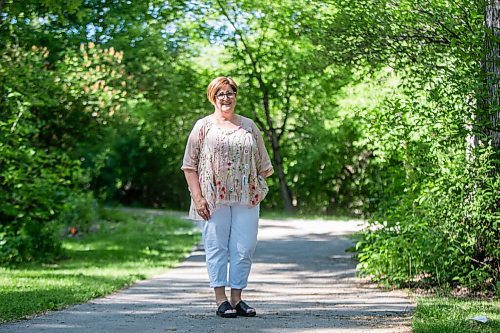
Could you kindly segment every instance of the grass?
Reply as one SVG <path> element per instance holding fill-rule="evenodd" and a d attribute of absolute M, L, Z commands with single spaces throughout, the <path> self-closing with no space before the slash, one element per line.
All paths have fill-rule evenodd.
<path fill-rule="evenodd" d="M 275 219 L 280 220 L 295 219 L 314 220 L 337 221 L 343 221 L 362 220 L 362 218 L 353 216 L 345 215 L 333 215 L 315 214 L 311 214 L 299 212 L 295 212 L 289 213 L 283 211 L 269 210 L 261 210 L 261 217 L 265 219 L 269 219 L 273 220 Z"/>
<path fill-rule="evenodd" d="M 199 240 L 199 233 L 195 231 L 190 223 L 168 216 L 154 216 L 142 213 L 138 214 L 126 213 L 114 210 L 104 210 L 97 231 L 81 238 L 64 239 L 63 244 L 65 258 L 53 264 L 27 264 L 12 268 L 0 268 L 0 322 L 19 319 L 48 310 L 60 309 L 72 304 L 83 302 L 93 298 L 105 295 L 129 285 L 138 280 L 151 277 L 174 265 L 184 258 Z"/>
<path fill-rule="evenodd" d="M 427 296 L 425 297 L 417 297 L 417 307 L 414 315 L 412 324 L 414 333 L 493 333 L 500 332 L 500 303 L 498 299 L 494 300 L 484 300 L 468 298 L 463 298 L 443 296 Z M 486 323 L 478 323 L 468 318 L 484 315 L 490 320 Z"/>

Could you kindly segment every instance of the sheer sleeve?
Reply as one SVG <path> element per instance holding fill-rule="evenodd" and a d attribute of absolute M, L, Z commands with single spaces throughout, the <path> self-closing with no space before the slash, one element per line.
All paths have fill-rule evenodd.
<path fill-rule="evenodd" d="M 269 155 L 266 149 L 264 141 L 261 133 L 257 126 L 252 122 L 253 129 L 255 138 L 257 143 L 258 153 L 257 169 L 258 174 L 264 174 L 265 178 L 271 175 L 275 172 L 274 171 Z"/>
<path fill-rule="evenodd" d="M 185 152 L 182 165 L 181 170 L 189 170 L 198 171 L 198 164 L 201 146 L 203 141 L 204 136 L 202 122 L 200 119 L 195 124 L 190 134 L 186 145 Z"/>

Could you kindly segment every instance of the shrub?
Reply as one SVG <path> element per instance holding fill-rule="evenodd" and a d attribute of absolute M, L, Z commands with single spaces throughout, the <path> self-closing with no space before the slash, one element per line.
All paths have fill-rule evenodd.
<path fill-rule="evenodd" d="M 121 78 L 125 73 L 116 63 L 120 61 L 122 54 L 111 50 L 102 50 L 90 44 L 87 49 L 83 44 L 79 52 L 68 50 L 66 56 L 54 66 L 48 63 L 48 51 L 44 48 L 32 47 L 29 51 L 13 44 L 0 51 L 0 139 L 0 240 L 0 264 L 5 264 L 36 260 L 48 260 L 60 255 L 60 246 L 58 221 L 62 218 L 72 223 L 76 222 L 87 228 L 93 218 L 90 208 L 92 200 L 85 193 L 89 178 L 84 174 L 76 147 L 82 140 L 95 142 L 101 129 L 118 110 L 125 94 Z M 95 85 L 89 84 L 97 79 Z M 121 88 L 113 89 L 114 85 Z M 105 78 L 111 79 L 106 83 Z"/>
<path fill-rule="evenodd" d="M 98 204 L 91 192 L 82 193 L 73 193 L 64 201 L 64 205 L 61 211 L 59 219 L 63 227 L 63 236 L 74 236 L 77 234 L 88 233 L 96 223 L 98 219 Z"/>

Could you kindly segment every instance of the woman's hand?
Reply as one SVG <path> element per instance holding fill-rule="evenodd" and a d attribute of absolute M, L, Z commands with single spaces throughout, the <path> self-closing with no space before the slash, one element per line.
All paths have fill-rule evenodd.
<path fill-rule="evenodd" d="M 210 219 L 210 215 L 209 204 L 203 196 L 201 191 L 197 172 L 194 170 L 188 169 L 184 171 L 185 177 L 188 184 L 189 190 L 195 207 L 194 207 L 198 214 L 200 216 L 206 221 Z"/>
<path fill-rule="evenodd" d="M 210 212 L 209 205 L 206 199 L 202 196 L 197 196 L 199 197 L 193 198 L 193 199 L 197 213 L 207 222 L 210 218 Z"/>

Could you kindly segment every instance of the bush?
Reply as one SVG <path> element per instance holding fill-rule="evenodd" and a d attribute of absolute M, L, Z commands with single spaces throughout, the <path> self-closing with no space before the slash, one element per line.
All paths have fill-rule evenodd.
<path fill-rule="evenodd" d="M 4 144 L 0 146 L 0 178 L 2 190 L 0 194 L 0 264 L 17 263 L 22 261 L 43 260 L 52 259 L 60 254 L 60 245 L 57 221 L 58 213 L 62 208 L 65 197 L 70 193 L 70 184 L 80 176 L 78 165 L 69 159 L 63 154 L 49 154 L 24 145 Z"/>
<path fill-rule="evenodd" d="M 70 50 L 58 63 L 48 65 L 48 49 L 33 47 L 29 50 L 13 45 L 8 45 L 0 53 L 0 135 L 2 139 L 0 146 L 0 265 L 27 261 L 52 259 L 60 254 L 59 225 L 60 218 L 87 227 L 92 222 L 92 200 L 85 193 L 89 178 L 84 174 L 76 148 L 81 141 L 94 142 L 99 138 L 100 129 L 109 122 L 123 100 L 122 78 L 124 71 L 116 64 L 122 57 L 121 53 L 97 48 L 91 43 L 87 48 L 83 44 L 78 52 Z M 113 86 L 122 87 L 113 90 Z"/>
<path fill-rule="evenodd" d="M 98 204 L 90 191 L 86 193 L 72 193 L 65 201 L 60 214 L 59 220 L 63 227 L 63 236 L 74 236 L 78 234 L 87 233 L 95 226 L 98 220 Z"/>
<path fill-rule="evenodd" d="M 466 172 L 465 166 L 457 164 L 449 172 L 423 184 L 419 190 L 411 194 L 403 193 L 398 197 L 400 204 L 386 209 L 384 214 L 378 213 L 370 222 L 373 232 L 367 232 L 363 240 L 357 244 L 359 268 L 363 273 L 372 275 L 377 280 L 399 285 L 421 285 L 426 284 L 443 286 L 455 283 L 474 289 L 495 288 L 498 278 L 500 258 L 500 251 L 496 232 L 500 215 L 498 211 L 498 198 L 494 193 L 500 193 L 500 179 L 491 177 L 491 166 L 486 163 L 491 155 L 491 150 L 485 150 L 471 167 L 474 172 Z"/>
<path fill-rule="evenodd" d="M 362 273 L 373 276 L 376 280 L 398 285 L 462 285 L 472 289 L 495 289 L 498 280 L 500 257 L 497 233 L 500 218 L 499 205 L 500 181 L 494 170 L 498 163 L 493 146 L 481 144 L 474 148 L 465 140 L 471 134 L 463 125 L 464 112 L 472 112 L 465 104 L 466 99 L 457 91 L 449 91 L 442 80 L 441 95 L 424 90 L 411 96 L 386 101 L 378 111 L 371 110 L 372 116 L 378 119 L 371 125 L 367 123 L 364 135 L 368 137 L 379 137 L 370 145 L 374 155 L 365 173 L 371 181 L 366 188 L 366 195 L 373 198 L 373 215 L 370 221 L 370 226 L 357 246 L 359 253 L 359 268 Z"/>

